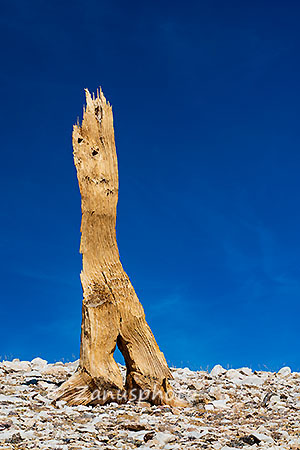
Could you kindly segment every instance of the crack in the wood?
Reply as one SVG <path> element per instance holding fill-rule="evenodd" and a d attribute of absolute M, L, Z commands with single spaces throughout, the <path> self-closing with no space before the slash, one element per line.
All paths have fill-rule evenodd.
<path fill-rule="evenodd" d="M 87 287 L 86 294 L 84 299 L 84 303 L 87 308 L 95 308 L 102 305 L 106 303 L 114 303 L 115 301 L 114 295 L 112 293 L 110 288 L 105 281 L 105 285 L 101 284 L 97 282 L 93 282 L 92 284 Z M 112 296 L 113 300 L 111 298 Z"/>
<path fill-rule="evenodd" d="M 98 119 L 99 124 L 101 124 L 102 118 L 102 108 L 98 105 L 96 105 L 94 110 L 97 121 Z"/>
<path fill-rule="evenodd" d="M 105 283 L 110 291 L 111 294 L 115 302 L 116 305 L 117 303 L 115 296 L 111 287 L 110 284 L 109 284 L 105 274 L 103 270 L 102 272 L 101 272 L 104 278 L 105 282 Z"/>
<path fill-rule="evenodd" d="M 83 178 L 86 180 L 91 183 L 98 185 L 103 183 L 105 184 L 109 184 L 109 180 L 104 177 L 99 178 L 92 178 L 87 175 Z M 109 193 L 113 193 L 113 191 L 108 189 Z M 109 195 L 108 193 L 107 195 Z"/>

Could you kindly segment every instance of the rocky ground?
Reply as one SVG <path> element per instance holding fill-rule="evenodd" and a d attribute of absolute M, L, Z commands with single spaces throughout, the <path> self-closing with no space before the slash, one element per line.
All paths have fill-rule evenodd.
<path fill-rule="evenodd" d="M 209 449 L 224 450 L 245 449 L 300 449 L 300 373 L 291 373 L 290 368 L 283 368 L 277 373 L 262 371 L 253 373 L 251 369 L 247 368 L 225 370 L 220 366 L 215 366 L 211 372 L 201 371 L 194 372 L 187 369 L 172 369 L 174 379 L 172 383 L 178 396 L 187 400 L 191 406 L 186 408 L 152 407 L 148 403 L 118 405 L 114 403 L 106 406 L 86 407 L 68 407 L 64 402 L 60 402 L 54 407 L 51 403 L 51 397 L 58 385 L 74 372 L 78 362 L 48 364 L 39 357 L 30 362 L 16 360 L 0 362 L 0 449 L 45 449 L 70 450 L 93 449 Z"/>

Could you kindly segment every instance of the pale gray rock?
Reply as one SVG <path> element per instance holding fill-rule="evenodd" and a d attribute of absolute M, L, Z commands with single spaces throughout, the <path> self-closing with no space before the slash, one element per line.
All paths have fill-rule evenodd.
<path fill-rule="evenodd" d="M 185 435 L 185 436 L 189 438 L 190 439 L 199 439 L 205 435 L 206 433 L 207 435 L 207 431 L 201 431 L 203 432 L 195 431 L 191 431 L 189 432 Z"/>
<path fill-rule="evenodd" d="M 271 404 L 275 404 L 281 402 L 281 399 L 279 395 L 272 395 L 269 402 L 270 406 Z"/>
<path fill-rule="evenodd" d="M 129 438 L 135 442 L 144 442 L 144 436 L 150 431 L 146 430 L 143 430 L 139 431 L 136 432 L 134 431 L 129 431 L 127 434 Z"/>
<path fill-rule="evenodd" d="M 29 361 L 20 361 L 19 359 L 15 359 L 11 361 L 4 361 L 2 362 L 2 366 L 6 369 L 10 370 L 11 371 L 29 371 L 31 370 L 31 366 Z"/>
<path fill-rule="evenodd" d="M 87 424 L 83 425 L 79 425 L 76 429 L 76 431 L 78 431 L 82 433 L 97 433 L 97 431 L 94 425 L 92 424 Z"/>
<path fill-rule="evenodd" d="M 264 381 L 264 380 L 256 375 L 252 375 L 254 376 L 248 376 L 241 380 L 240 384 L 248 386 L 259 386 L 263 385 Z"/>
<path fill-rule="evenodd" d="M 220 399 L 222 400 L 218 400 L 212 401 L 213 406 L 216 408 L 225 409 L 229 407 L 228 403 L 227 405 L 227 400 L 225 399 Z"/>
<path fill-rule="evenodd" d="M 233 380 L 235 382 L 243 379 L 243 376 L 238 370 L 234 369 L 230 369 L 226 371 L 226 375 L 225 375 L 229 380 Z"/>
<path fill-rule="evenodd" d="M 247 367 L 243 367 L 237 370 L 243 375 L 250 376 L 251 376 L 253 372 L 252 369 L 251 369 Z"/>
<path fill-rule="evenodd" d="M 281 368 L 278 372 L 278 376 L 279 375 L 283 377 L 286 377 L 290 375 L 291 373 L 291 368 L 289 367 L 285 367 Z"/>
<path fill-rule="evenodd" d="M 208 411 L 213 411 L 215 408 L 213 404 L 214 403 L 208 403 L 210 404 L 205 404 L 205 410 Z"/>
<path fill-rule="evenodd" d="M 36 370 L 31 370 L 29 371 L 24 373 L 24 375 L 26 378 L 27 379 L 41 378 L 42 376 L 41 372 Z"/>
<path fill-rule="evenodd" d="M 225 369 L 220 365 L 218 364 L 214 366 L 210 373 L 211 376 L 216 377 L 225 373 L 226 373 L 226 369 Z"/>
<path fill-rule="evenodd" d="M 47 366 L 48 362 L 45 360 L 41 358 L 37 357 L 38 358 L 34 358 L 31 362 L 31 368 L 34 370 L 39 371 L 43 369 Z"/>
<path fill-rule="evenodd" d="M 62 365 L 55 363 L 57 364 L 49 364 L 42 369 L 41 370 L 41 375 L 46 375 L 61 376 L 63 377 L 67 375 L 68 373 L 68 368 Z"/>
<path fill-rule="evenodd" d="M 274 440 L 269 436 L 265 434 L 261 433 L 254 431 L 256 432 L 252 432 L 252 436 L 253 435 L 258 439 L 261 441 L 268 443 L 274 444 Z"/>
<path fill-rule="evenodd" d="M 175 436 L 173 434 L 166 432 L 157 432 L 154 438 L 159 444 L 163 444 L 163 445 L 171 442 L 176 440 Z"/>
<path fill-rule="evenodd" d="M 16 396 L 12 395 L 8 395 L 0 394 L 0 403 L 23 403 L 23 400 Z"/>

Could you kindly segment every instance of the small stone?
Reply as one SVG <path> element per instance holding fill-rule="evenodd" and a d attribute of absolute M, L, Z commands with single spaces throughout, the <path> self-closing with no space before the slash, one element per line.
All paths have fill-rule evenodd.
<path fill-rule="evenodd" d="M 41 376 L 42 376 L 40 372 L 36 370 L 31 370 L 33 371 L 25 372 L 24 375 L 26 378 L 26 379 L 35 378 L 41 378 Z"/>
<path fill-rule="evenodd" d="M 281 402 L 281 399 L 279 395 L 273 395 L 270 400 L 270 404 L 273 404 Z"/>
<path fill-rule="evenodd" d="M 175 440 L 176 440 L 175 436 L 170 433 L 164 432 L 157 432 L 155 436 L 155 439 L 161 444 L 166 444 Z"/>
<path fill-rule="evenodd" d="M 144 437 L 147 432 L 143 430 L 139 431 L 136 432 L 134 431 L 129 431 L 128 434 L 128 438 L 132 440 L 133 442 L 138 443 L 140 444 L 144 442 Z"/>
<path fill-rule="evenodd" d="M 47 366 L 48 362 L 47 361 L 42 359 L 38 357 L 36 358 L 34 358 L 31 362 L 31 366 L 33 370 L 37 370 L 38 371 L 43 369 Z"/>
<path fill-rule="evenodd" d="M 283 377 L 285 377 L 291 374 L 291 368 L 289 367 L 285 367 L 281 368 L 278 372 L 278 376 L 279 375 Z"/>
<path fill-rule="evenodd" d="M 300 438 L 296 439 L 294 439 L 289 442 L 290 448 L 292 450 L 300 450 Z"/>
<path fill-rule="evenodd" d="M 97 433 L 97 431 L 93 424 L 84 424 L 86 425 L 81 425 L 76 428 L 76 431 L 79 431 L 81 433 Z"/>
<path fill-rule="evenodd" d="M 247 367 L 243 367 L 239 369 L 238 369 L 241 374 L 244 375 L 248 376 L 252 375 L 253 372 L 252 369 L 251 369 Z"/>
<path fill-rule="evenodd" d="M 142 408 L 146 408 L 149 409 L 151 408 L 151 404 L 148 402 L 142 401 L 138 403 L 138 406 Z"/>
<path fill-rule="evenodd" d="M 220 399 L 222 400 L 218 400 L 212 401 L 213 406 L 216 408 L 225 409 L 223 408 L 228 408 L 227 401 L 226 399 Z"/>
<path fill-rule="evenodd" d="M 33 399 L 38 401 L 44 404 L 48 404 L 52 401 L 51 400 L 39 394 L 38 395 L 34 395 L 33 398 Z"/>
<path fill-rule="evenodd" d="M 131 422 L 133 423 L 128 423 L 123 425 L 123 428 L 132 431 L 138 431 L 145 430 L 145 425 L 142 424 L 137 422 Z"/>
<path fill-rule="evenodd" d="M 254 376 L 248 376 L 242 380 L 240 384 L 248 386 L 261 386 L 264 382 L 264 380 L 256 375 L 252 375 Z"/>
<path fill-rule="evenodd" d="M 20 403 L 18 402 L 22 403 L 23 402 L 22 399 L 21 399 L 16 396 L 12 395 L 8 395 L 0 394 L 0 403 Z"/>
<path fill-rule="evenodd" d="M 188 432 L 185 436 L 186 436 L 190 439 L 198 439 L 202 437 L 205 433 L 196 431 L 192 431 Z"/>
<path fill-rule="evenodd" d="M 55 404 L 57 408 L 64 408 L 67 403 L 65 400 L 59 400 L 61 401 L 56 401 Z M 83 410 L 87 409 L 86 408 L 85 406 L 80 405 L 75 408 L 80 411 L 83 406 L 84 409 Z"/>
<path fill-rule="evenodd" d="M 220 442 L 216 442 L 211 444 L 213 449 L 216 450 L 220 450 L 222 448 L 222 444 Z"/>
<path fill-rule="evenodd" d="M 153 439 L 155 435 L 155 432 L 153 431 L 150 432 L 145 434 L 144 437 L 144 441 L 147 442 Z"/>
<path fill-rule="evenodd" d="M 181 368 L 177 369 L 176 373 L 184 376 L 186 376 L 193 375 L 194 373 L 187 367 L 183 368 Z"/>
<path fill-rule="evenodd" d="M 214 410 L 214 405 L 211 403 L 207 404 L 204 406 L 204 407 L 206 411 L 210 411 Z"/>
<path fill-rule="evenodd" d="M 236 380 L 240 380 L 244 377 L 243 376 L 238 370 L 234 369 L 229 369 L 226 373 L 226 378 L 227 378 L 236 382 Z"/>
<path fill-rule="evenodd" d="M 6 441 L 7 443 L 16 444 L 20 443 L 23 439 L 22 438 L 20 434 L 21 433 L 17 433 L 13 434 L 10 438 L 6 439 Z"/>
<path fill-rule="evenodd" d="M 216 377 L 225 373 L 226 373 L 226 369 L 225 369 L 220 365 L 218 364 L 214 366 L 210 373 L 211 376 Z"/>
<path fill-rule="evenodd" d="M 251 435 L 247 435 L 240 438 L 240 442 L 241 441 L 244 443 L 248 444 L 252 446 L 252 445 L 259 444 L 261 441 L 258 437 L 252 434 Z"/>
<path fill-rule="evenodd" d="M 65 376 L 67 372 L 67 370 L 64 366 L 58 365 L 46 365 L 41 371 L 42 375 L 48 375 L 61 376 Z"/>
<path fill-rule="evenodd" d="M 20 361 L 19 359 L 15 359 L 12 361 L 3 361 L 3 363 L 2 363 L 5 369 L 7 369 L 11 371 L 29 371 L 31 370 L 31 366 L 29 361 Z"/>
<path fill-rule="evenodd" d="M 14 423 L 10 420 L 5 420 L 7 421 L 0 421 L 0 431 L 2 431 L 6 429 L 9 429 L 13 424 Z"/>
<path fill-rule="evenodd" d="M 272 437 L 266 435 L 261 433 L 255 432 L 254 432 L 251 434 L 259 440 L 267 443 L 274 443 L 274 439 L 273 441 Z"/>

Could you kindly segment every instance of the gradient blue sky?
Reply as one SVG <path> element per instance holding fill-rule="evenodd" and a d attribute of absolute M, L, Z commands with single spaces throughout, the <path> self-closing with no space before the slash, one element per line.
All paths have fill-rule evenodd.
<path fill-rule="evenodd" d="M 300 6 L 295 1 L 159 1 L 88 1 L 11 0 L 1 5 L 0 33 L 2 47 L 1 110 L 1 297 L 0 357 L 30 359 L 38 355 L 51 361 L 78 358 L 81 315 L 80 256 L 79 252 L 80 198 L 72 156 L 71 139 L 72 125 L 82 113 L 85 86 L 94 92 L 100 84 L 113 107 L 120 176 L 120 190 L 117 231 L 121 259 L 144 306 L 147 319 L 170 365 L 199 369 L 219 363 L 227 366 L 277 369 L 285 363 L 300 371 L 299 337 L 300 253 L 300 159 L 299 32 Z"/>

